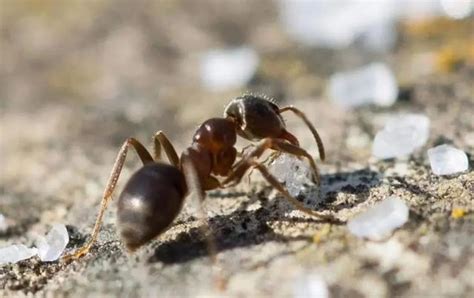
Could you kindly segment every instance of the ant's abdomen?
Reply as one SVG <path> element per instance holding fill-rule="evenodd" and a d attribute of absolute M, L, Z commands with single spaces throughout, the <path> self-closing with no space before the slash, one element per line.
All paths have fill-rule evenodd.
<path fill-rule="evenodd" d="M 184 176 L 177 168 L 170 165 L 159 163 L 153 163 L 144 166 L 132 175 L 121 194 L 118 201 L 118 225 L 122 240 L 128 249 L 133 251 L 162 233 L 169 227 L 178 214 L 182 206 L 183 201 L 187 191 Z"/>

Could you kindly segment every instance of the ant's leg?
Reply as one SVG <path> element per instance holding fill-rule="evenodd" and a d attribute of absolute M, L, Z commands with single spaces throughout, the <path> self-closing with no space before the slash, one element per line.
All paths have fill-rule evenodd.
<path fill-rule="evenodd" d="M 314 161 L 314 160 L 308 152 L 302 148 L 288 143 L 284 140 L 271 138 L 266 138 L 259 143 L 254 150 L 244 157 L 241 161 L 237 163 L 235 167 L 237 167 L 241 162 L 245 162 L 245 160 L 252 160 L 253 158 L 257 158 L 261 156 L 265 150 L 270 149 L 294 155 L 298 157 L 305 157 L 308 161 L 313 172 L 313 181 L 320 185 L 320 178 L 319 171 Z M 228 179 L 224 180 L 228 182 Z"/>
<path fill-rule="evenodd" d="M 340 221 L 330 215 L 324 215 L 304 206 L 304 205 L 292 196 L 289 193 L 277 179 L 268 171 L 266 167 L 254 160 L 246 160 L 238 166 L 231 175 L 235 181 L 240 181 L 242 177 L 245 173 L 248 168 L 254 168 L 258 170 L 266 180 L 268 182 L 282 194 L 294 207 L 302 212 L 315 217 L 334 222 Z"/>
<path fill-rule="evenodd" d="M 260 162 L 264 165 L 269 165 L 273 163 L 281 154 L 281 152 L 279 151 L 272 151 L 268 157 L 267 157 L 262 161 Z M 251 175 L 253 174 L 254 168 L 251 168 L 250 171 L 247 176 L 248 182 L 249 185 L 251 181 Z"/>
<path fill-rule="evenodd" d="M 166 136 L 162 131 L 158 131 L 154 136 L 153 138 L 154 142 L 154 157 L 156 161 L 160 160 L 161 158 L 161 147 L 163 147 L 167 156 L 169 161 L 170 161 L 173 166 L 178 167 L 179 165 L 179 158 L 173 146 L 169 140 Z"/>
<path fill-rule="evenodd" d="M 205 237 L 208 252 L 215 270 L 214 277 L 216 284 L 219 289 L 223 289 L 225 287 L 226 281 L 222 274 L 222 269 L 217 260 L 217 250 L 214 237 L 209 225 L 206 214 L 202 205 L 205 193 L 200 183 L 196 169 L 191 159 L 186 154 L 182 159 L 182 166 L 187 185 L 188 185 L 188 194 L 194 194 L 197 208 L 198 216 L 204 224 L 200 225 L 201 232 Z"/>
<path fill-rule="evenodd" d="M 134 148 L 144 165 L 153 161 L 153 159 L 144 146 L 140 142 L 133 138 L 129 138 L 122 145 L 118 154 L 105 188 L 102 198 L 100 208 L 90 239 L 85 245 L 74 252 L 63 257 L 63 260 L 77 259 L 87 254 L 95 241 L 98 235 L 104 213 L 112 197 L 112 195 L 118 180 L 130 146 Z"/>
<path fill-rule="evenodd" d="M 320 158 L 323 162 L 325 159 L 325 152 L 323 144 L 321 139 L 317 131 L 311 123 L 303 112 L 293 106 L 288 106 L 280 109 L 279 112 L 282 113 L 286 111 L 291 111 L 294 113 L 303 120 L 303 121 L 308 127 L 312 133 L 317 143 L 318 148 L 319 152 Z"/>
<path fill-rule="evenodd" d="M 269 156 L 262 161 L 261 163 L 265 165 L 269 165 L 273 163 L 278 157 L 280 157 L 282 152 L 280 151 L 272 151 Z"/>
<path fill-rule="evenodd" d="M 271 148 L 280 152 L 283 152 L 288 153 L 294 155 L 298 157 L 304 157 L 307 159 L 312 170 L 313 176 L 313 182 L 314 182 L 318 185 L 320 185 L 320 176 L 318 167 L 317 167 L 315 162 L 311 155 L 304 149 L 300 147 L 296 146 L 280 140 L 279 139 L 275 139 L 273 140 L 272 141 L 272 146 Z"/>
<path fill-rule="evenodd" d="M 253 144 L 249 144 L 245 146 L 240 150 L 242 151 L 238 152 L 237 153 L 236 157 L 243 158 L 245 155 L 245 151 L 250 148 L 254 147 Z M 251 180 L 251 176 L 253 172 L 251 171 L 248 175 L 248 182 L 249 184 Z"/>
<path fill-rule="evenodd" d="M 238 152 L 237 153 L 237 157 L 241 157 L 245 156 L 245 151 L 249 149 L 250 148 L 254 147 L 254 145 L 253 144 L 249 144 L 245 146 L 240 150 L 242 151 Z"/>

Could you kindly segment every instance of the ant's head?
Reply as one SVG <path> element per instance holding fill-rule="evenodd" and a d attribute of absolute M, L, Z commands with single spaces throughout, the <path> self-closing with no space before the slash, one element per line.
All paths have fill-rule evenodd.
<path fill-rule="evenodd" d="M 279 138 L 286 132 L 285 127 L 285 123 L 283 119 L 280 115 L 279 108 L 275 103 L 263 96 L 259 96 L 247 94 L 238 97 L 232 100 L 226 107 L 224 113 L 224 117 L 233 119 L 237 123 L 239 135 L 249 140 L 259 140 L 268 137 Z"/>

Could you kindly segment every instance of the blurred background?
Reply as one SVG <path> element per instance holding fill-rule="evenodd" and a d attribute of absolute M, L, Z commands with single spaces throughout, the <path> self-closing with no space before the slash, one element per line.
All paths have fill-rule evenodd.
<path fill-rule="evenodd" d="M 29 241 L 25 233 L 45 231 L 48 224 L 54 221 L 66 222 L 86 233 L 93 222 L 99 197 L 119 146 L 130 135 L 149 145 L 156 130 L 164 130 L 180 152 L 188 145 L 196 127 L 206 119 L 221 116 L 225 106 L 232 98 L 247 92 L 269 95 L 282 105 L 293 104 L 306 112 L 321 134 L 328 152 L 327 169 L 339 170 L 350 164 L 365 167 L 371 157 L 371 139 L 387 115 L 401 111 L 425 113 L 433 122 L 430 146 L 445 140 L 472 154 L 474 150 L 473 114 L 474 44 L 474 0 L 317 0 L 252 1 L 248 0 L 166 0 L 160 1 L 90 0 L 0 0 L 0 153 L 1 212 L 9 219 L 11 228 L 0 241 Z M 307 130 L 298 120 L 288 117 L 288 125 L 301 140 L 304 147 L 315 153 L 316 147 Z M 139 162 L 132 156 L 123 175 L 128 176 Z"/>
<path fill-rule="evenodd" d="M 279 101 L 289 103 L 301 98 L 312 98 L 326 101 L 332 99 L 325 93 L 331 75 L 376 62 L 385 63 L 397 79 L 398 94 L 403 97 L 413 81 L 425 76 L 460 71 L 473 64 L 472 0 L 373 1 L 361 0 L 327 1 L 205 1 L 106 1 L 44 0 L 16 1 L 2 0 L 1 5 L 1 87 L 2 111 L 18 110 L 24 115 L 33 115 L 32 122 L 52 121 L 61 106 L 75 113 L 78 107 L 89 109 L 84 113 L 77 113 L 74 118 L 64 117 L 74 129 L 68 133 L 88 134 L 94 132 L 93 144 L 121 141 L 127 135 L 115 136 L 114 132 L 128 126 L 129 133 L 151 135 L 150 125 L 173 134 L 212 115 L 220 115 L 225 104 L 233 97 L 247 91 L 267 94 Z M 120 127 L 98 127 L 90 121 L 95 114 L 105 121 L 120 116 Z"/>
<path fill-rule="evenodd" d="M 25 165 L 48 162 L 44 156 L 35 156 L 40 150 L 58 146 L 69 156 L 74 149 L 101 162 L 104 150 L 115 149 L 129 136 L 135 136 L 146 143 L 156 130 L 165 130 L 180 150 L 189 144 L 194 128 L 205 119 L 222 115 L 224 106 L 233 98 L 245 92 L 265 94 L 283 105 L 305 100 L 307 105 L 299 104 L 313 114 L 311 119 L 320 130 L 332 161 L 340 159 L 358 160 L 370 156 L 370 150 L 347 151 L 342 139 L 345 121 L 353 117 L 369 120 L 362 110 L 353 110 L 364 105 L 380 106 L 387 111 L 408 107 L 411 111 L 424 110 L 435 102 L 423 94 L 427 84 L 415 88 L 415 84 L 438 80 L 435 88 L 444 89 L 457 83 L 465 85 L 459 91 L 464 98 L 472 97 L 472 67 L 474 58 L 472 0 L 372 1 L 368 0 L 314 1 L 305 0 L 289 1 L 187 1 L 175 0 L 163 1 L 1 0 L 1 52 L 0 97 L 1 118 L 2 181 L 18 179 Z M 343 83 L 354 81 L 354 77 L 337 81 L 337 74 L 354 70 L 357 80 L 352 85 Z M 441 104 L 447 104 L 452 98 L 449 94 L 441 99 Z M 375 70 L 370 68 L 371 63 L 379 63 Z M 46 164 L 39 177 L 48 172 Z M 25 177 L 20 184 L 27 183 L 31 178 Z M 452 121 L 460 115 L 448 115 Z M 309 139 L 304 145 L 315 146 Z"/>

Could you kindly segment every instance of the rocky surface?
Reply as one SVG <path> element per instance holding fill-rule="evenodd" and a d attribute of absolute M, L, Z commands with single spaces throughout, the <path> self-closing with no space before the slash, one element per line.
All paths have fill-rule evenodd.
<path fill-rule="evenodd" d="M 419 53 L 439 53 L 444 45 L 457 44 L 472 32 L 472 19 L 459 22 L 435 21 L 450 25 L 425 32 L 403 25 L 401 43 L 391 53 L 379 58 L 392 66 L 402 91 L 392 107 L 369 106 L 345 111 L 333 103 L 324 92 L 330 74 L 374 60 L 373 55 L 354 48 L 338 51 L 310 49 L 297 46 L 282 33 L 276 22 L 276 8 L 265 0 L 251 7 L 235 5 L 215 9 L 211 17 L 190 1 L 156 4 L 100 1 L 93 5 L 80 5 L 81 1 L 70 1 L 68 5 L 38 6 L 9 5 L 2 13 L 2 72 L 0 86 L 1 132 L 0 210 L 9 225 L 0 235 L 0 246 L 16 243 L 32 246 L 36 235 L 44 235 L 54 223 L 66 223 L 70 237 L 68 250 L 83 244 L 92 228 L 103 189 L 120 145 L 128 136 L 135 136 L 151 149 L 151 136 L 158 130 L 164 130 L 180 152 L 189 144 L 195 127 L 205 119 L 222 115 L 224 104 L 246 90 L 266 93 L 276 98 L 281 105 L 292 104 L 305 111 L 320 133 L 327 151 L 327 161 L 318 163 L 322 174 L 320 194 L 325 202 L 321 204 L 310 197 L 298 197 L 308 206 L 345 221 L 390 195 L 400 197 L 410 208 L 409 221 L 387 240 L 379 242 L 361 240 L 350 234 L 345 224 L 333 224 L 308 217 L 293 209 L 255 173 L 236 187 L 208 193 L 205 205 L 218 250 L 218 260 L 228 281 L 222 293 L 216 288 L 204 239 L 194 212 L 187 205 L 172 227 L 160 237 L 134 254 L 127 254 L 117 234 L 114 202 L 106 214 L 99 240 L 87 256 L 71 263 L 53 262 L 44 263 L 36 258 L 0 267 L 0 296 L 43 295 L 82 297 L 111 296 L 172 296 L 289 297 L 307 276 L 318 276 L 326 283 L 330 297 L 445 296 L 471 296 L 474 292 L 474 208 L 472 203 L 474 190 L 474 131 L 473 66 L 471 58 L 455 60 L 456 67 L 441 59 L 441 68 L 426 72 L 418 71 Z M 211 93 L 200 87 L 197 53 L 209 47 L 236 45 L 243 42 L 253 43 L 262 56 L 256 75 L 245 88 Z M 378 161 L 371 156 L 372 139 L 390 116 L 400 112 L 425 114 L 431 121 L 428 142 L 406 159 Z M 467 153 L 471 170 L 455 176 L 437 176 L 432 173 L 426 149 L 448 143 Z M 296 117 L 285 115 L 289 129 L 300 139 L 302 146 L 316 156 L 317 149 L 309 131 Z M 139 159 L 131 153 L 118 185 L 118 192 L 131 173 L 139 167 Z M 242 148 L 247 142 L 239 140 L 238 147 Z M 59 12 L 63 17 L 50 18 Z"/>

